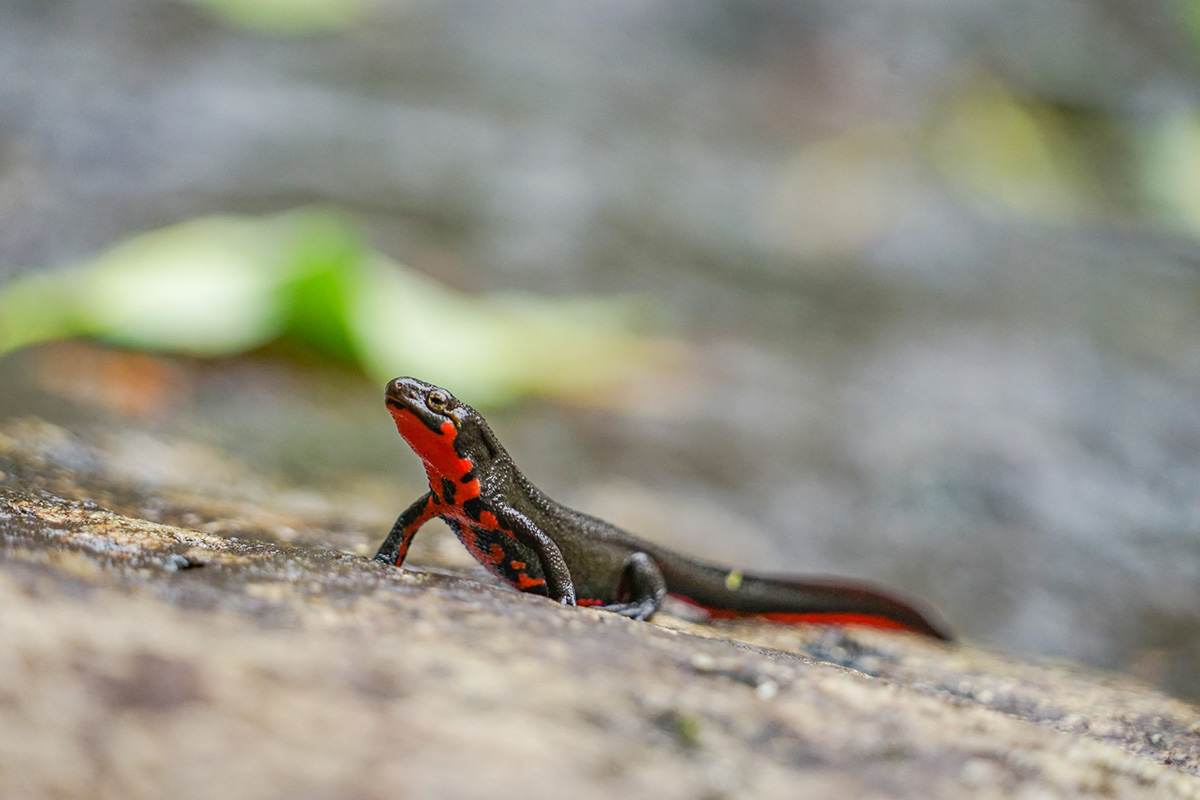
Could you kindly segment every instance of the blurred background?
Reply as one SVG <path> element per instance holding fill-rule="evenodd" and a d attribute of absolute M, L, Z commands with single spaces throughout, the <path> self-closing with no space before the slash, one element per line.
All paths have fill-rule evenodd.
<path fill-rule="evenodd" d="M 474 3 L 391 0 L 8 0 L 0 5 L 0 332 L 0 414 L 207 442 L 245 463 L 364 509 L 379 535 L 312 542 L 372 553 L 393 517 L 420 491 L 422 474 L 382 410 L 382 381 L 401 373 L 435 380 L 485 411 L 527 475 L 552 495 L 680 549 L 756 568 L 851 575 L 886 582 L 930 601 L 965 638 L 1025 656 L 1067 657 L 1136 674 L 1183 698 L 1200 699 L 1200 264 L 1200 6 L 1190 0 L 807 0 L 803 2 L 663 0 Z M 146 481 L 154 458 L 135 449 Z"/>

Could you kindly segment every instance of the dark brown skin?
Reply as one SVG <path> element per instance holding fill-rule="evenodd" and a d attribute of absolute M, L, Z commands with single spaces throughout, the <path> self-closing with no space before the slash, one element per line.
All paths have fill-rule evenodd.
<path fill-rule="evenodd" d="M 870 587 L 831 579 L 755 575 L 689 558 L 639 538 L 604 521 L 567 508 L 546 496 L 523 476 L 479 413 L 444 390 L 414 378 L 400 377 L 387 384 L 386 403 L 401 435 L 423 461 L 431 489 L 401 514 L 374 559 L 400 567 L 415 533 L 429 518 L 442 518 L 481 565 L 520 591 L 541 594 L 567 605 L 590 605 L 644 621 L 657 612 L 668 594 L 703 610 L 713 617 L 755 617 L 783 623 L 857 624 L 910 631 L 948 640 L 948 633 L 910 605 Z"/>

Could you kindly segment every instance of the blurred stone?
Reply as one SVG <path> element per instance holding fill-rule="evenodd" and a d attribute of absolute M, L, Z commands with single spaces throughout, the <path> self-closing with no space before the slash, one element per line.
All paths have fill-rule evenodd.
<path fill-rule="evenodd" d="M 272 38 L 226 27 L 194 4 L 156 0 L 9 0 L 0 4 L 0 276 L 80 262 L 128 236 L 199 215 L 270 213 L 310 203 L 332 203 L 364 224 L 381 250 L 466 292 L 645 293 L 656 324 L 694 345 L 694 381 L 623 388 L 616 414 L 534 405 L 495 421 L 526 473 L 549 491 L 581 497 L 601 516 L 633 505 L 605 489 L 615 475 L 642 489 L 636 505 L 701 497 L 713 520 L 745 519 L 735 546 L 719 537 L 724 525 L 692 525 L 695 550 L 777 558 L 780 569 L 848 574 L 891 583 L 933 601 L 971 638 L 1006 650 L 1134 669 L 1175 695 L 1200 699 L 1200 273 L 1197 241 L 1160 231 L 1146 201 L 1187 204 L 1198 84 L 1191 5 L 1168 0 L 930 2 L 923 0 L 614 1 L 565 9 L 548 0 L 495 4 L 379 0 L 363 25 L 335 34 Z M 92 386 L 95 406 L 72 405 L 69 387 L 97 370 L 43 363 L 44 394 L 23 392 L 11 358 L 3 364 L 3 413 L 106 424 L 98 406 L 144 414 L 169 431 L 189 414 L 185 438 L 232 449 L 245 466 L 222 485 L 135 436 L 121 438 L 129 488 L 96 495 L 105 507 L 163 523 L 364 554 L 420 475 L 386 427 L 376 386 L 312 382 L 262 360 L 225 365 L 203 377 L 121 360 L 120 378 Z M 963 101 L 1000 86 L 1006 104 L 1047 116 L 1030 141 L 1053 134 L 1049 171 L 1069 170 L 1043 205 L 983 203 L 935 169 L 940 129 L 972 176 L 989 152 L 974 149 L 995 118 Z M 312 497 L 278 494 L 277 515 L 238 494 L 275 468 L 322 486 L 329 506 L 317 514 Z M 46 439 L 55 462 L 90 470 L 104 451 Z M 417 540 L 446 565 L 462 552 L 437 535 Z M 1027 188 L 1020 169 L 982 174 Z M 188 477 L 191 485 L 156 484 L 168 472 Z M 196 496 L 221 497 L 210 514 Z"/>
<path fill-rule="evenodd" d="M 6 796 L 201 797 L 470 797 L 512 786 L 533 797 L 858 796 L 875 792 L 894 797 L 1200 797 L 1200 711 L 1125 679 L 1064 664 L 1036 666 L 974 648 L 879 631 L 738 624 L 698 625 L 664 615 L 650 625 L 587 609 L 571 609 L 443 571 L 399 570 L 334 550 L 263 542 L 237 517 L 221 520 L 222 535 L 156 523 L 104 509 L 92 498 L 121 484 L 92 458 L 72 489 L 73 471 L 47 454 L 85 451 L 92 446 L 54 427 L 28 422 L 0 437 L 0 740 L 0 792 Z M 198 492 L 188 500 L 199 519 L 220 519 L 227 501 Z"/>

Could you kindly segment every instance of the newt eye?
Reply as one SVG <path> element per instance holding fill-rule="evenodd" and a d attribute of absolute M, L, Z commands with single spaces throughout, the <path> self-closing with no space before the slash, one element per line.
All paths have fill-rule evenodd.
<path fill-rule="evenodd" d="M 446 392 L 439 389 L 430 392 L 427 396 L 427 404 L 431 410 L 440 412 L 445 411 L 449 403 L 449 397 Z"/>

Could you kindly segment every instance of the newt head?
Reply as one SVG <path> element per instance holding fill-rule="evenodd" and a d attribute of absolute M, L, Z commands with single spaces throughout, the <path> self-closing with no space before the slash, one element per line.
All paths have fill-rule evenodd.
<path fill-rule="evenodd" d="M 473 469 L 478 473 L 488 469 L 499 459 L 508 460 L 507 454 L 481 416 L 472 408 L 444 389 L 412 377 L 398 377 L 388 383 L 385 394 L 386 404 L 401 435 L 423 462 L 433 485 L 436 479 L 447 478 L 457 481 Z"/>

